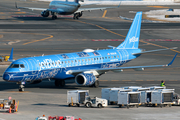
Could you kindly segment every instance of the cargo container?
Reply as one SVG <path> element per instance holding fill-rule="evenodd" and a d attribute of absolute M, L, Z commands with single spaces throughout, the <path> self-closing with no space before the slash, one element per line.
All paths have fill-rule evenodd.
<path fill-rule="evenodd" d="M 119 92 L 118 95 L 118 104 L 121 109 L 122 106 L 126 106 L 129 110 L 129 106 L 136 106 L 138 109 L 139 105 L 140 104 L 141 104 L 140 98 L 141 100 L 140 96 L 141 98 L 141 93 L 139 92 Z"/>

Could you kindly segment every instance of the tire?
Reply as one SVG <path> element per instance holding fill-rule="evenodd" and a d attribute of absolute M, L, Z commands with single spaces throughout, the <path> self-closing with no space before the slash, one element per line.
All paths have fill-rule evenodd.
<path fill-rule="evenodd" d="M 60 87 L 64 87 L 65 85 L 65 81 L 64 80 L 60 80 L 59 83 Z"/>
<path fill-rule="evenodd" d="M 88 108 L 92 107 L 91 106 L 91 102 L 90 104 L 89 102 L 84 105 Z"/>
<path fill-rule="evenodd" d="M 19 92 L 24 92 L 24 88 L 19 88 Z"/>
<path fill-rule="evenodd" d="M 173 105 L 169 104 L 169 108 L 170 107 Z"/>
<path fill-rule="evenodd" d="M 99 81 L 97 79 L 94 84 L 94 87 L 97 88 L 99 87 Z"/>
<path fill-rule="evenodd" d="M 59 87 L 59 80 L 55 80 L 55 86 L 58 87 Z"/>
<path fill-rule="evenodd" d="M 71 107 L 71 104 L 68 104 L 69 107 Z"/>
<path fill-rule="evenodd" d="M 127 105 L 127 109 L 129 109 L 129 105 Z"/>
<path fill-rule="evenodd" d="M 102 108 L 102 104 L 98 104 L 98 108 Z"/>
<path fill-rule="evenodd" d="M 121 106 L 123 105 L 119 105 L 119 108 L 123 107 Z"/>
<path fill-rule="evenodd" d="M 136 105 L 136 108 L 140 107 L 138 106 L 140 105 Z"/>
<path fill-rule="evenodd" d="M 76 104 L 78 108 L 79 106 L 80 108 L 80 104 Z"/>

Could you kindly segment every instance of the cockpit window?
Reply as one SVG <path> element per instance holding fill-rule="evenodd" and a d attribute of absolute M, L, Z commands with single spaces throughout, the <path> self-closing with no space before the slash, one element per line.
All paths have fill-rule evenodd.
<path fill-rule="evenodd" d="M 25 68 L 24 64 L 20 64 L 21 69 L 22 68 Z"/>
<path fill-rule="evenodd" d="M 19 68 L 19 64 L 13 64 L 9 67 L 12 68 Z"/>

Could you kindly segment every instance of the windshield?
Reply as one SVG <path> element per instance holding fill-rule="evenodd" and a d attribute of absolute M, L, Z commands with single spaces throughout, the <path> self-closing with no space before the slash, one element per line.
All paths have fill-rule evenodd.
<path fill-rule="evenodd" d="M 22 68 L 25 68 L 24 64 L 11 64 L 10 68 L 20 68 L 18 67 Z"/>

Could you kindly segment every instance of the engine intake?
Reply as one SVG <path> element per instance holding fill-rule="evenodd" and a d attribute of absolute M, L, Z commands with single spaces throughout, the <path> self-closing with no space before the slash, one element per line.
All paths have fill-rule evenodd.
<path fill-rule="evenodd" d="M 95 83 L 96 79 L 96 77 L 91 73 L 82 73 L 78 74 L 75 78 L 75 80 L 76 84 L 81 85 L 89 86 Z"/>

